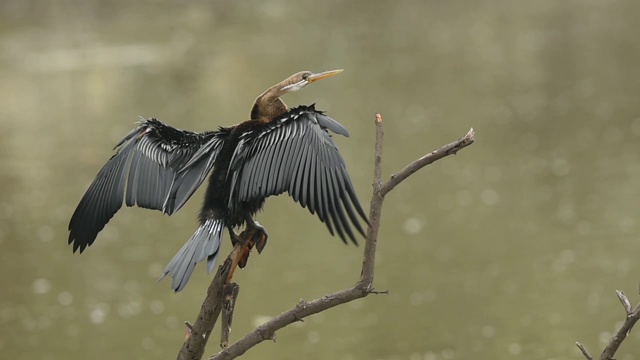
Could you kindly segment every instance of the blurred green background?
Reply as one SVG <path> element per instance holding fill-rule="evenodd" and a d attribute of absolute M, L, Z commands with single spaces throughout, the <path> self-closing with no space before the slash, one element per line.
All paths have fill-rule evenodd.
<path fill-rule="evenodd" d="M 639 302 L 640 206 L 640 2 L 634 1 L 334 1 L 2 1 L 0 8 L 0 359 L 173 359 L 183 341 L 183 321 L 195 318 L 211 277 L 199 265 L 185 292 L 172 294 L 169 281 L 155 282 L 163 267 L 194 231 L 202 190 L 174 217 L 132 207 L 120 211 L 83 255 L 71 254 L 66 227 L 74 208 L 115 145 L 134 125 L 139 116 L 158 118 L 180 128 L 201 131 L 246 121 L 254 98 L 269 86 L 300 70 L 346 69 L 345 73 L 284 98 L 289 105 L 316 103 L 351 131 L 351 139 L 336 138 L 362 202 L 368 207 L 371 188 L 375 111 L 385 118 L 384 172 L 386 177 L 413 159 L 476 128 L 476 144 L 417 173 L 388 196 L 383 211 L 375 285 L 391 294 L 374 296 L 319 314 L 277 333 L 277 343 L 265 343 L 247 352 L 245 359 L 582 359 L 573 342 L 580 340 L 596 355 L 625 316 L 613 290 L 625 290 L 633 303 Z M 270 199 L 258 219 L 270 232 L 269 246 L 235 277 L 241 288 L 231 340 L 297 303 L 352 285 L 359 275 L 362 247 L 346 246 L 331 236 L 317 219 L 286 197 Z M 634 332 L 620 350 L 617 359 L 640 359 L 640 332 Z M 205 354 L 218 352 L 216 331 Z M 225 238 L 224 255 L 232 248 Z"/>

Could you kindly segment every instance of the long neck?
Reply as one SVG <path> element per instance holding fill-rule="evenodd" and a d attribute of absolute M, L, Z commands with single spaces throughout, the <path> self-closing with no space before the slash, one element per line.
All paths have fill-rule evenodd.
<path fill-rule="evenodd" d="M 251 112 L 251 119 L 263 122 L 268 122 L 287 112 L 287 108 L 284 102 L 279 98 L 285 93 L 281 89 L 288 84 L 284 82 L 275 85 L 256 98 L 256 99 Z"/>

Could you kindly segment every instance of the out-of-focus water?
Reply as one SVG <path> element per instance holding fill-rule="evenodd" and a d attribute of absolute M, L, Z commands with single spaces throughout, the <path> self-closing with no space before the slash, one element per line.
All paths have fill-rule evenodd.
<path fill-rule="evenodd" d="M 622 289 L 637 303 L 640 244 L 640 27 L 637 20 L 640 3 L 633 1 L 539 1 L 438 2 L 244 1 L 225 2 L 5 1 L 0 4 L 0 355 L 2 359 L 173 358 L 183 341 L 183 321 L 195 318 L 211 277 L 199 266 L 185 291 L 176 295 L 169 290 L 169 281 L 155 282 L 166 263 L 194 231 L 201 190 L 175 217 L 131 207 L 120 211 L 83 255 L 74 255 L 66 244 L 68 219 L 92 179 L 139 116 L 159 118 L 177 127 L 201 131 L 246 120 L 254 98 L 270 85 L 299 70 L 347 69 L 343 74 L 286 97 L 288 105 L 315 103 L 350 129 L 351 139 L 336 138 L 362 201 L 368 205 L 372 172 L 373 114 L 380 111 L 385 119 L 385 177 L 419 156 L 476 128 L 477 141 L 473 146 L 414 175 L 388 196 L 384 207 L 375 285 L 391 294 L 370 297 L 315 316 L 277 333 L 277 342 L 263 344 L 244 355 L 248 359 L 578 359 L 577 339 L 597 354 L 624 317 L 613 290 Z M 270 231 L 269 247 L 234 278 L 241 286 L 232 339 L 298 302 L 352 285 L 359 275 L 362 247 L 347 246 L 329 236 L 322 223 L 284 196 L 270 200 L 258 219 Z M 640 359 L 640 338 L 635 331 L 619 351 L 619 359 Z M 216 334 L 206 353 L 217 352 Z"/>

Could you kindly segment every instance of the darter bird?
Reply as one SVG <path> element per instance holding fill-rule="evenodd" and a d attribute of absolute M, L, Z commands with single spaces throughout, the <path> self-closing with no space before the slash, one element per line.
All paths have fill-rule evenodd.
<path fill-rule="evenodd" d="M 332 235 L 336 232 L 345 243 L 347 238 L 357 244 L 352 227 L 364 236 L 361 220 L 367 225 L 367 219 L 357 197 L 343 160 L 328 131 L 348 137 L 348 132 L 342 125 L 311 105 L 288 109 L 280 97 L 287 93 L 299 90 L 314 82 L 339 74 L 342 69 L 317 73 L 299 72 L 276 84 L 257 97 L 248 120 L 237 125 L 201 133 L 179 130 L 152 118 L 143 121 L 116 145 L 117 150 L 100 171 L 84 195 L 70 220 L 68 242 L 73 245 L 73 251 L 81 253 L 94 242 L 98 234 L 121 207 L 124 199 L 125 205 L 157 210 L 169 215 L 179 210 L 210 173 L 209 181 L 199 218 L 199 227 L 166 266 L 160 280 L 167 275 L 172 277 L 172 288 L 177 292 L 185 287 L 197 263 L 207 259 L 207 271 L 212 271 L 216 263 L 224 230 L 228 230 L 232 243 L 245 242 L 233 229 L 246 224 L 247 228 L 260 235 L 256 247 L 260 252 L 266 243 L 267 234 L 263 227 L 253 220 L 253 216 L 261 209 L 267 197 L 287 192 L 293 199 L 323 221 Z"/>

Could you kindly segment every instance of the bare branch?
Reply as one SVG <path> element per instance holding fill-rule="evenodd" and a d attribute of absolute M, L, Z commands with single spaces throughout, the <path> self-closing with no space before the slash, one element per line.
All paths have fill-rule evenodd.
<path fill-rule="evenodd" d="M 382 118 L 380 114 L 376 112 L 375 116 L 376 134 L 375 148 L 374 152 L 375 156 L 374 167 L 374 185 L 381 182 L 382 170 L 382 153 L 383 135 L 384 137 Z"/>
<path fill-rule="evenodd" d="M 193 325 L 186 324 L 189 329 L 186 333 L 186 338 L 184 343 L 177 356 L 177 360 L 200 360 L 204 353 L 204 349 L 213 328 L 221 312 L 224 284 L 229 274 L 231 258 L 238 250 L 239 252 L 241 247 L 238 243 L 223 264 L 219 268 L 207 291 L 207 295 L 202 305 L 196 321 Z"/>
<path fill-rule="evenodd" d="M 630 302 L 626 295 L 621 291 L 620 290 L 616 290 L 616 294 L 617 296 L 624 308 L 627 316 L 631 315 L 633 310 Z"/>
<path fill-rule="evenodd" d="M 360 278 L 355 286 L 363 290 L 368 290 L 372 287 L 374 272 L 375 257 L 382 207 L 384 196 L 380 190 L 382 186 L 381 180 L 382 174 L 382 168 L 383 138 L 384 136 L 382 116 L 377 112 L 375 115 L 376 137 L 374 152 L 374 178 L 372 186 L 372 195 L 368 220 L 369 224 L 365 241 L 362 268 Z"/>
<path fill-rule="evenodd" d="M 374 291 L 373 286 L 375 255 L 382 206 L 385 195 L 406 178 L 425 166 L 456 152 L 470 145 L 474 142 L 473 128 L 463 137 L 452 143 L 445 145 L 418 159 L 411 163 L 385 183 L 381 183 L 382 169 L 383 120 L 379 113 L 375 115 L 376 137 L 374 167 L 373 193 L 370 206 L 369 223 L 364 249 L 363 260 L 360 278 L 353 287 L 330 294 L 309 302 L 301 300 L 298 304 L 269 321 L 259 326 L 241 339 L 209 358 L 210 360 L 227 359 L 232 359 L 241 355 L 254 346 L 266 340 L 274 340 L 276 331 L 292 323 L 301 321 L 308 316 L 350 301 L 364 297 L 372 293 L 388 293 L 384 291 Z M 178 359 L 200 359 L 210 332 L 220 312 L 219 305 L 222 301 L 222 280 L 219 285 L 214 285 L 220 276 L 224 276 L 219 269 L 210 287 L 202 309 L 194 327 L 192 336 L 186 341 L 179 355 Z M 205 336 L 201 336 L 203 341 L 193 341 L 200 321 L 207 323 Z M 208 310 L 213 302 L 217 306 L 213 311 L 205 311 L 205 303 Z M 184 351 L 189 356 L 181 357 Z"/>
<path fill-rule="evenodd" d="M 626 319 L 620 328 L 607 345 L 600 357 L 601 360 L 609 360 L 614 358 L 614 355 L 622 343 L 626 338 L 635 324 L 640 318 L 640 303 L 635 306 L 632 310 L 629 301 L 621 291 L 616 291 L 616 292 L 626 311 Z"/>
<path fill-rule="evenodd" d="M 266 323 L 259 326 L 241 339 L 208 359 L 212 360 L 233 359 L 245 353 L 246 351 L 265 340 L 273 340 L 276 331 L 292 323 L 297 322 L 308 316 L 356 299 L 364 297 L 367 293 L 354 287 L 331 294 L 326 295 L 318 299 L 308 302 L 302 301 L 295 306 L 279 315 Z"/>
<path fill-rule="evenodd" d="M 599 360 L 612 360 L 617 350 L 628 335 L 633 327 L 640 318 L 640 302 L 632 309 L 630 302 L 626 296 L 622 291 L 616 290 L 616 294 L 625 310 L 626 318 L 621 327 L 611 339 L 600 356 Z M 576 344 L 586 358 L 591 360 L 592 358 L 581 343 L 576 343 Z"/>
<path fill-rule="evenodd" d="M 475 134 L 472 127 L 465 136 L 449 144 L 442 146 L 408 165 L 396 174 L 392 175 L 390 179 L 385 183 L 381 189 L 383 196 L 408 177 L 423 167 L 432 163 L 442 158 L 456 153 L 460 150 L 472 144 L 475 140 Z"/>
<path fill-rule="evenodd" d="M 584 346 L 584 345 L 579 342 L 576 342 L 576 345 L 580 350 L 587 360 L 593 360 L 592 356 L 590 355 Z"/>
<path fill-rule="evenodd" d="M 222 313 L 221 336 L 220 346 L 225 349 L 228 345 L 231 329 L 236 300 L 238 296 L 239 290 L 239 286 L 235 283 L 229 283 L 224 286 L 223 295 L 224 301 L 222 307 Z"/>

